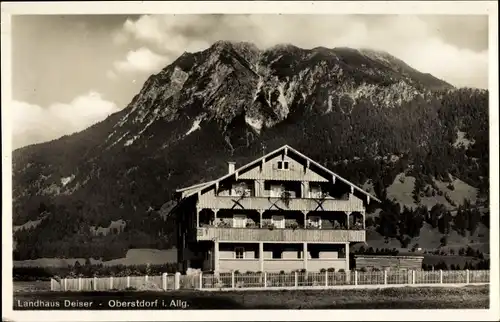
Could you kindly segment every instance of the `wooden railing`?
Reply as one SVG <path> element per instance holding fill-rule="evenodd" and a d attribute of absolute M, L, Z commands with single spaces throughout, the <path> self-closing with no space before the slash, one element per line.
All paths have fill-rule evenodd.
<path fill-rule="evenodd" d="M 306 229 L 279 229 L 257 228 L 231 228 L 209 227 L 197 228 L 197 241 L 208 240 L 230 241 L 239 242 L 254 242 L 258 241 L 273 242 L 337 242 L 341 243 L 346 242 L 365 242 L 365 230 L 346 230 Z"/>
<path fill-rule="evenodd" d="M 284 210 L 307 211 L 343 211 L 347 212 L 364 211 L 364 206 L 361 200 L 352 196 L 346 200 L 342 200 L 330 198 L 320 199 L 322 198 L 291 198 L 287 199 L 276 197 L 249 197 L 227 196 L 217 196 L 206 194 L 199 197 L 197 208 L 204 208 L 229 209 L 244 209 L 267 210 Z"/>

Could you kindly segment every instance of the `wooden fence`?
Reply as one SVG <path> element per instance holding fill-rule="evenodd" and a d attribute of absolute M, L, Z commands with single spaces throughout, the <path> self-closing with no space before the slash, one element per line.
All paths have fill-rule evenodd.
<path fill-rule="evenodd" d="M 405 286 L 418 286 L 473 285 L 490 284 L 490 270 L 420 271 L 382 271 L 362 272 L 358 271 L 338 272 L 304 272 L 282 273 L 269 272 L 240 274 L 234 272 L 215 274 L 198 273 L 193 275 L 169 274 L 165 273 L 160 276 L 95 277 L 91 278 L 79 278 L 51 279 L 51 291 L 98 291 L 131 290 L 163 291 L 184 289 L 213 290 L 244 289 L 274 289 L 327 288 L 344 287 L 361 288 L 369 286 L 374 287 Z"/>

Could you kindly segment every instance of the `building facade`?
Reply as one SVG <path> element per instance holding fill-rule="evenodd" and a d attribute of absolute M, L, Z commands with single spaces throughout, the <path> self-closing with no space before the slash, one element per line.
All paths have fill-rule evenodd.
<path fill-rule="evenodd" d="M 284 146 L 239 168 L 233 163 L 228 163 L 228 173 L 219 179 L 177 190 L 179 204 L 172 210 L 177 222 L 178 261 L 183 272 L 189 267 L 216 272 L 238 271 L 242 272 L 307 270 L 318 271 L 322 269 L 349 270 L 349 245 L 354 242 L 365 242 L 365 210 L 367 204 L 378 199 L 289 146 Z"/>

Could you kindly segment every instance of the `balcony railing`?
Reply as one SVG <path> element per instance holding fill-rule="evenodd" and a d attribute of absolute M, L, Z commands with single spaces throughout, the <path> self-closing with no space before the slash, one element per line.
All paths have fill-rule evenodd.
<path fill-rule="evenodd" d="M 352 196 L 345 200 L 341 199 L 325 198 L 294 198 L 272 197 L 224 196 L 216 196 L 207 194 L 199 196 L 198 207 L 205 208 L 230 209 L 249 209 L 278 210 L 315 211 L 347 211 L 351 212 L 358 211 L 364 211 L 364 207 L 361 200 Z"/>
<path fill-rule="evenodd" d="M 322 229 L 287 229 L 251 228 L 233 228 L 211 227 L 202 227 L 197 229 L 197 241 L 208 240 L 228 241 L 241 242 L 254 242 L 258 241 L 271 242 L 322 242 L 329 243 L 336 242 L 340 243 L 347 242 L 365 242 L 365 230 L 344 230 Z"/>
<path fill-rule="evenodd" d="M 363 223 L 358 221 L 348 226 L 344 223 L 336 225 L 329 226 L 325 225 L 318 225 L 310 222 L 305 225 L 301 223 L 294 222 L 285 222 L 281 227 L 275 222 L 268 218 L 263 220 L 262 225 L 258 222 L 252 221 L 254 220 L 241 222 L 239 226 L 233 221 L 229 218 L 224 218 L 223 220 L 215 223 L 201 223 L 200 227 L 235 228 L 252 228 L 283 229 L 281 228 L 296 230 L 296 229 L 331 230 L 365 230 Z"/>

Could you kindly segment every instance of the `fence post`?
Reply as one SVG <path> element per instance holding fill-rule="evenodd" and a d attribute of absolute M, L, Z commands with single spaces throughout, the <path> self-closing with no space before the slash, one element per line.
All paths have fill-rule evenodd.
<path fill-rule="evenodd" d="M 129 288 L 130 288 L 131 284 L 130 286 L 130 276 L 127 276 L 127 280 L 126 283 L 127 283 L 126 287 Z"/>
<path fill-rule="evenodd" d="M 298 288 L 298 273 L 296 270 L 294 273 L 294 279 L 295 277 L 294 284 L 295 288 Z"/>
<path fill-rule="evenodd" d="M 113 289 L 113 277 L 111 276 L 109 280 L 109 288 L 112 289 Z"/>
<path fill-rule="evenodd" d="M 444 271 L 440 270 L 440 284 L 443 284 L 443 272 Z"/>
<path fill-rule="evenodd" d="M 264 272 L 264 286 L 266 289 L 267 285 L 267 272 Z"/>
<path fill-rule="evenodd" d="M 470 280 L 470 272 L 467 268 L 466 273 L 466 284 L 469 284 Z"/>
<path fill-rule="evenodd" d="M 174 289 L 176 290 L 180 289 L 180 276 L 181 276 L 180 272 L 176 272 L 175 274 L 174 285 Z"/>
<path fill-rule="evenodd" d="M 167 291 L 167 273 L 163 273 L 162 276 L 162 289 L 165 291 Z"/>
<path fill-rule="evenodd" d="M 412 284 L 416 284 L 416 279 L 415 281 L 416 275 L 415 270 L 412 270 Z"/>
<path fill-rule="evenodd" d="M 387 275 L 387 270 L 384 270 L 384 285 L 387 285 L 387 277 L 388 273 Z"/>
<path fill-rule="evenodd" d="M 201 290 L 203 287 L 203 274 L 200 270 L 199 279 L 199 289 Z"/>
<path fill-rule="evenodd" d="M 148 283 L 148 275 L 145 275 L 145 283 Z"/>
<path fill-rule="evenodd" d="M 358 285 L 358 272 L 356 269 L 354 272 L 354 285 Z"/>
<path fill-rule="evenodd" d="M 80 276 L 78 279 L 78 291 L 81 291 L 82 289 L 82 279 Z"/>
<path fill-rule="evenodd" d="M 67 278 L 64 278 L 64 291 L 67 291 Z"/>
<path fill-rule="evenodd" d="M 325 287 L 328 287 L 328 271 L 325 271 Z"/>
<path fill-rule="evenodd" d="M 234 271 L 231 271 L 231 287 L 234 288 L 235 288 L 235 275 Z"/>
<path fill-rule="evenodd" d="M 54 287 L 53 284 L 54 284 L 53 281 L 54 281 L 51 277 L 50 283 L 50 287 L 51 291 L 54 291 Z"/>
<path fill-rule="evenodd" d="M 94 276 L 93 279 L 93 290 L 96 291 L 97 289 L 97 277 Z"/>

